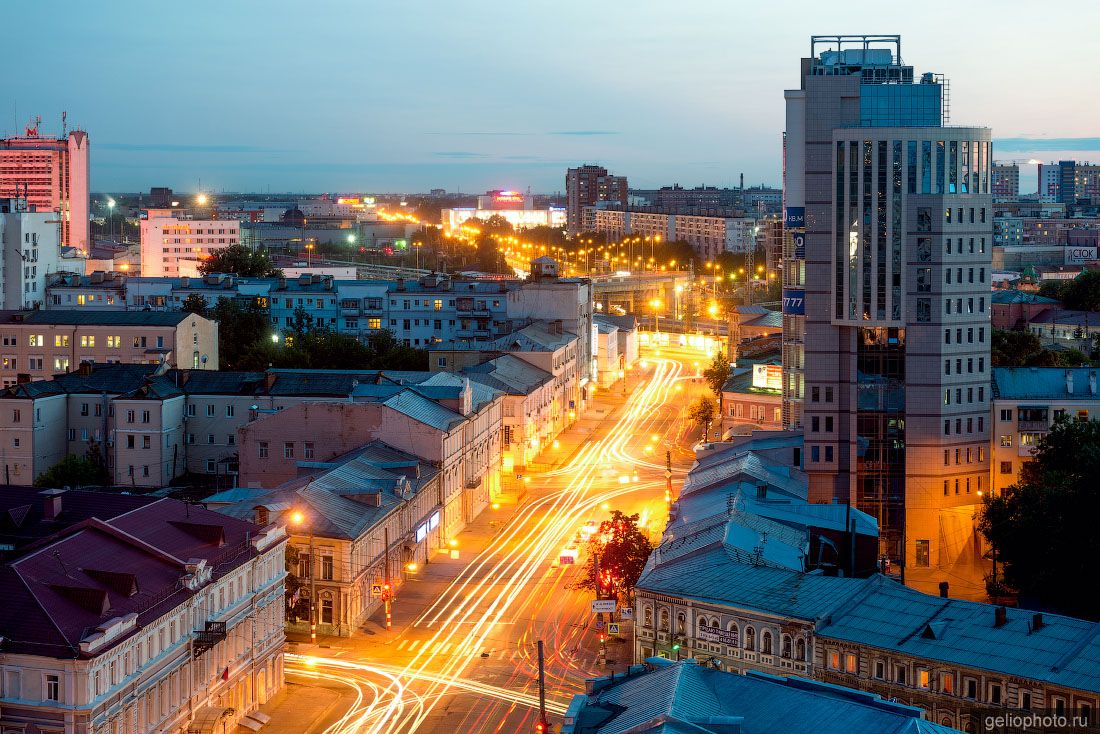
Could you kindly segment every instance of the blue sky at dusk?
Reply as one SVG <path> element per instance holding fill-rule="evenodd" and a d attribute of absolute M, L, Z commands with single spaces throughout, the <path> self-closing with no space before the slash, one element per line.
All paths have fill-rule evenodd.
<path fill-rule="evenodd" d="M 112 0 L 106 3 L 21 3 L 7 10 L 0 103 L 0 132 L 13 133 L 35 114 L 43 116 L 43 132 L 59 132 L 61 111 L 91 134 L 93 190 L 136 191 L 159 185 L 238 191 L 421 191 L 435 187 L 472 192 L 495 188 L 561 191 L 566 167 L 594 161 L 630 178 L 631 186 L 734 184 L 742 171 L 748 183 L 779 184 L 784 89 L 798 84 L 798 65 L 813 33 L 901 33 L 904 60 L 920 71 L 944 72 L 951 82 L 951 122 L 991 125 L 999 158 L 1100 160 L 1100 102 L 1092 95 L 1095 39 L 1064 43 L 1074 29 L 1100 28 L 1100 6 L 1080 1 L 1040 6 L 1017 0 L 888 4 L 880 2 L 732 2 L 728 0 L 507 2 L 217 2 L 159 3 Z"/>

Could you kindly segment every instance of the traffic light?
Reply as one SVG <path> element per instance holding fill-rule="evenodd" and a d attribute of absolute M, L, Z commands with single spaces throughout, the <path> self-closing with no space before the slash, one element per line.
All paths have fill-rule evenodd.
<path fill-rule="evenodd" d="M 546 730 L 546 725 L 541 721 L 536 723 L 535 730 L 536 734 L 545 734 Z"/>
<path fill-rule="evenodd" d="M 673 652 L 674 651 L 678 651 L 680 648 L 680 644 L 678 643 L 674 643 L 672 647 Z"/>
<path fill-rule="evenodd" d="M 606 640 L 604 633 L 601 632 L 599 635 L 599 641 L 601 645 L 605 643 L 605 638 Z"/>

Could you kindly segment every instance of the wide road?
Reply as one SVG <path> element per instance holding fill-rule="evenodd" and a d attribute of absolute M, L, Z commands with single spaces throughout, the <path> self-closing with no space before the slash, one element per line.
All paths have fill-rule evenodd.
<path fill-rule="evenodd" d="M 707 359 L 697 351 L 666 349 L 644 353 L 644 366 L 629 373 L 626 398 L 616 398 L 613 412 L 561 468 L 531 477 L 530 496 L 489 543 L 418 617 L 397 642 L 386 649 L 342 658 L 288 655 L 287 670 L 293 676 L 314 678 L 349 689 L 352 704 L 345 714 L 325 730 L 327 734 L 495 733 L 534 732 L 538 715 L 537 640 L 544 640 L 548 714 L 556 732 L 571 695 L 583 691 L 583 679 L 605 673 L 611 668 L 597 664 L 598 636 L 589 606 L 592 594 L 572 589 L 582 567 L 557 563 L 561 550 L 571 544 L 585 520 L 601 521 L 613 509 L 639 514 L 656 540 L 665 523 L 665 450 L 672 451 L 674 472 L 682 476 L 693 459 L 689 444 L 699 431 L 688 425 L 684 414 L 688 405 L 707 388 L 696 378 L 697 364 Z M 608 660 L 618 671 L 631 662 L 630 627 L 625 624 L 622 639 L 608 643 Z"/>

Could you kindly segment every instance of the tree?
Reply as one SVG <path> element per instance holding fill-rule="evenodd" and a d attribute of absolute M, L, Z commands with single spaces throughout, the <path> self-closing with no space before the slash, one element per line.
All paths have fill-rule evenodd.
<path fill-rule="evenodd" d="M 628 601 L 632 599 L 634 588 L 644 568 L 652 547 L 647 535 L 638 525 L 639 514 L 627 515 L 616 509 L 609 519 L 602 522 L 597 530 L 589 540 L 589 558 L 586 564 L 584 575 L 575 588 L 598 592 L 601 598 L 622 598 Z M 597 557 L 599 568 L 599 587 L 597 590 L 596 563 Z"/>
<path fill-rule="evenodd" d="M 706 396 L 701 396 L 696 402 L 691 405 L 688 412 L 688 417 L 695 422 L 704 425 L 704 440 L 709 437 L 709 429 L 712 422 L 717 414 L 717 408 L 714 400 Z"/>
<path fill-rule="evenodd" d="M 65 458 L 38 476 L 34 482 L 35 487 L 49 488 L 91 486 L 104 486 L 111 484 L 110 477 L 100 464 L 88 456 L 82 457 L 69 453 Z"/>
<path fill-rule="evenodd" d="M 186 297 L 181 306 L 182 311 L 196 314 L 205 317 L 208 312 L 208 303 L 206 299 L 203 295 L 196 293 L 192 293 Z"/>
<path fill-rule="evenodd" d="M 1100 311 L 1100 270 L 1090 270 L 1082 272 L 1079 276 L 1063 285 L 1060 292 L 1062 302 L 1064 307 L 1068 309 L 1086 311 Z"/>
<path fill-rule="evenodd" d="M 244 304 L 229 298 L 220 298 L 210 312 L 210 317 L 218 322 L 219 356 L 219 369 L 224 370 L 264 370 L 270 363 L 267 352 L 274 346 L 271 340 L 272 329 L 268 313 L 253 301 Z"/>
<path fill-rule="evenodd" d="M 1076 349 L 1053 350 L 1044 348 L 1039 337 L 1035 334 L 1030 332 L 993 329 L 991 341 L 991 360 L 994 367 L 1074 367 L 1090 363 L 1088 355 Z"/>
<path fill-rule="evenodd" d="M 232 273 L 242 277 L 281 277 L 284 273 L 272 264 L 265 251 L 261 249 L 253 249 L 237 243 L 212 252 L 209 257 L 199 265 L 199 270 L 202 274 L 221 273 Z"/>
<path fill-rule="evenodd" d="M 715 353 L 710 365 L 703 371 L 703 377 L 711 389 L 717 399 L 721 399 L 722 388 L 729 379 L 731 372 L 730 364 L 724 352 L 720 350 Z"/>
<path fill-rule="evenodd" d="M 1096 532 L 1095 519 L 1100 511 L 1100 494 L 1096 490 L 1096 477 L 1100 475 L 1100 421 L 1077 421 L 1062 418 L 1040 441 L 1033 459 L 1024 464 L 1018 482 L 999 495 L 986 497 L 979 515 L 979 529 L 992 545 L 996 558 L 1003 566 L 1005 582 L 1030 603 L 1065 614 L 1100 620 L 1100 612 L 1089 593 L 1083 593 L 1088 579 L 1095 577 L 1095 560 L 1100 552 L 1100 533 Z"/>

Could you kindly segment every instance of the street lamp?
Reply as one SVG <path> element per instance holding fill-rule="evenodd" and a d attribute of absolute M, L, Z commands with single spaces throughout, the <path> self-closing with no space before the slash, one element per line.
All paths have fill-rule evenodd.
<path fill-rule="evenodd" d="M 315 556 L 313 526 L 309 523 L 309 561 L 308 565 L 310 584 L 310 613 L 309 618 L 311 643 L 316 645 L 317 637 L 316 600 L 316 592 L 314 560 Z M 290 518 L 292 522 L 300 527 L 306 523 L 306 518 L 303 512 L 297 510 L 292 513 Z"/>
<path fill-rule="evenodd" d="M 662 301 L 659 299 L 654 299 L 649 302 L 649 304 L 654 310 L 655 325 L 654 330 L 655 336 L 659 331 L 659 311 L 663 305 Z"/>
<path fill-rule="evenodd" d="M 307 268 L 311 268 L 311 255 L 313 250 L 315 246 L 313 242 L 307 242 L 305 246 L 307 253 Z"/>

